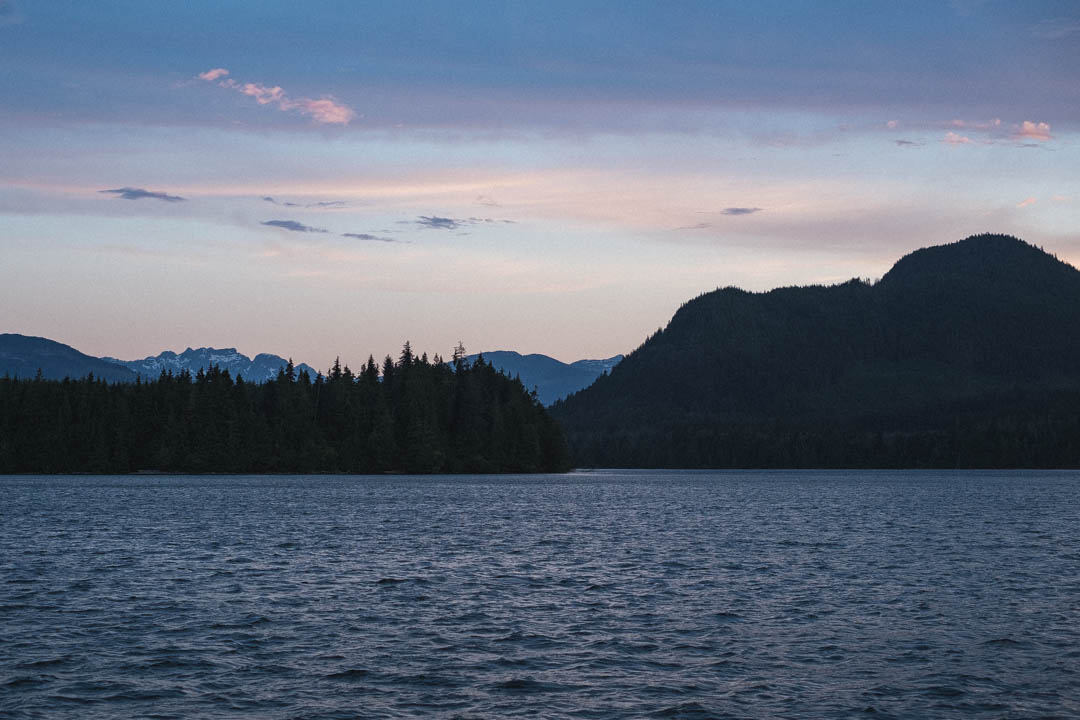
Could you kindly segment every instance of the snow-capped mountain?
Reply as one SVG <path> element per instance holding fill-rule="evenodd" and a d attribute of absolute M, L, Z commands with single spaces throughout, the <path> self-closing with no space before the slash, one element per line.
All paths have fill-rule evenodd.
<path fill-rule="evenodd" d="M 154 380 L 164 371 L 170 371 L 176 374 L 187 369 L 192 375 L 213 365 L 229 371 L 231 377 L 242 376 L 244 380 L 259 383 L 268 381 L 277 377 L 279 371 L 287 365 L 287 360 L 277 355 L 262 353 L 250 358 L 233 348 L 218 349 L 206 347 L 194 349 L 190 347 L 180 353 L 165 351 L 156 356 L 152 356 L 139 360 L 126 361 L 113 358 L 101 358 L 103 360 L 121 365 L 128 368 L 147 380 Z M 305 363 L 295 364 L 297 374 L 304 368 L 314 378 L 316 371 Z"/>
<path fill-rule="evenodd" d="M 585 359 L 576 361 L 570 364 L 570 367 L 586 370 L 598 376 L 606 372 L 610 373 L 613 368 L 620 363 L 624 356 L 619 354 L 610 358 L 602 359 Z"/>

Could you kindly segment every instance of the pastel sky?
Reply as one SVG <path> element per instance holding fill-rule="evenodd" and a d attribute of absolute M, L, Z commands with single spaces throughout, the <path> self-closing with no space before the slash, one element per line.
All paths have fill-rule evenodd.
<path fill-rule="evenodd" d="M 504 349 L 545 353 L 567 361 L 631 351 L 689 298 L 729 284 L 754 289 L 879 277 L 905 252 L 984 231 L 1012 233 L 1080 266 L 1080 3 L 1065 2 L 584 2 L 304 2 L 0 0 L 0 331 L 47 336 L 91 354 L 132 358 L 205 345 L 285 355 L 326 368 L 336 355 L 352 365 L 399 350 L 402 344 L 446 356 L 460 339 L 470 351 Z"/>

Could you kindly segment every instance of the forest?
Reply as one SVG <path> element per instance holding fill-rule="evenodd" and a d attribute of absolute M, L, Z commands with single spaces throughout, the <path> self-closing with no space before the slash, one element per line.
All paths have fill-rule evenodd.
<path fill-rule="evenodd" d="M 779 288 L 761 294 L 728 287 L 701 295 L 683 305 L 669 322 L 595 384 L 550 407 L 552 415 L 564 426 L 575 464 L 598 467 L 901 467 L 1080 467 L 1080 271 L 1037 248 L 1009 235 L 977 235 L 955 243 L 921 249 L 902 258 L 878 282 L 856 279 L 836 285 Z"/>
<path fill-rule="evenodd" d="M 571 465 L 562 431 L 520 381 L 503 376 L 481 357 L 470 364 L 460 346 L 450 362 L 415 355 L 407 342 L 396 362 L 388 355 L 380 366 L 371 356 L 356 374 L 337 360 L 327 375 L 296 372 L 291 361 L 273 381 L 258 385 L 213 366 L 197 375 L 164 373 L 153 382 L 113 383 L 92 377 L 58 380 L 0 378 L 0 473 L 121 473 L 144 472 L 219 473 L 521 473 L 566 471 Z"/>

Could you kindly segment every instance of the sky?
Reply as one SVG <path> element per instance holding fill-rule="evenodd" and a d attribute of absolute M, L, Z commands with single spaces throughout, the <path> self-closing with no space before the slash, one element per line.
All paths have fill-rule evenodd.
<path fill-rule="evenodd" d="M 1080 3 L 1067 2 L 586 2 L 305 2 L 0 0 L 0 331 L 49 337 L 94 355 L 134 359 L 192 345 L 275 353 L 320 367 L 398 353 L 406 339 L 418 351 L 448 356 L 459 340 L 471 351 L 508 349 L 572 360 L 631 352 L 689 299 L 722 286 L 755 290 L 881 277 L 902 254 L 983 232 L 1008 232 L 1080 266 Z"/>

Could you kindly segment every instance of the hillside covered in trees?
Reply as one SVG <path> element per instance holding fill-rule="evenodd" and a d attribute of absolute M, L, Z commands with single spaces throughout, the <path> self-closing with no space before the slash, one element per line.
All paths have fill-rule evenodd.
<path fill-rule="evenodd" d="M 873 284 L 855 280 L 836 286 L 789 287 L 758 294 L 727 287 L 686 302 L 670 322 L 595 384 L 550 408 L 566 430 L 574 464 L 589 466 L 648 467 L 1080 467 L 1080 271 L 1009 235 L 980 235 L 953 244 L 919 250 L 901 259 L 881 280 Z"/>
<path fill-rule="evenodd" d="M 388 356 L 381 367 L 371 357 L 356 375 L 336 362 L 326 377 L 296 373 L 291 362 L 274 381 L 255 385 L 216 367 L 196 375 L 164 373 L 154 382 L 112 383 L 91 377 L 79 380 L 0 379 L 0 472 L 7 473 L 250 472 L 404 472 L 415 473 L 562 472 L 570 467 L 563 434 L 532 393 L 481 359 L 469 364 L 463 352 L 450 363 L 415 356 L 407 343 L 397 363 Z"/>

